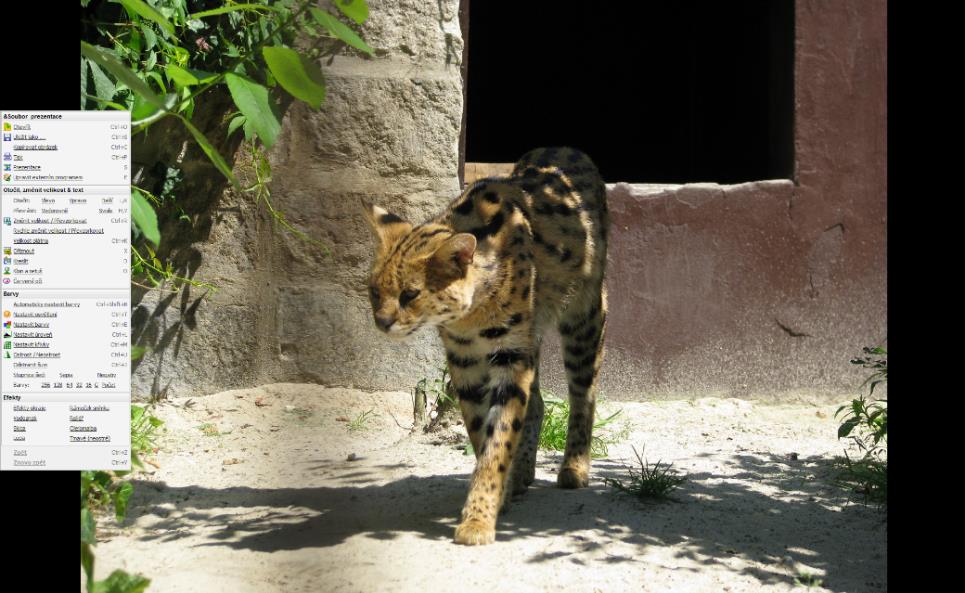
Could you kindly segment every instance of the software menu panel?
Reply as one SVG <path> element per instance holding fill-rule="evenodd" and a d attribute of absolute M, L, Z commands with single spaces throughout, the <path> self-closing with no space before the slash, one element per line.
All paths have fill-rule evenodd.
<path fill-rule="evenodd" d="M 2 311 L 3 335 L 0 380 L 0 469 L 41 470 L 130 469 L 130 319 L 131 303 L 130 264 L 131 208 L 130 113 L 126 111 L 2 111 L 2 181 L 0 187 L 2 262 Z"/>

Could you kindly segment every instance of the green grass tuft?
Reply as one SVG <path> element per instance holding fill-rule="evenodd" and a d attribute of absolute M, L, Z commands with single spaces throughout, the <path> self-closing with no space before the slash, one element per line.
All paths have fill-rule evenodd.
<path fill-rule="evenodd" d="M 220 436 L 220 433 L 216 425 L 212 423 L 205 423 L 197 427 L 206 436 Z"/>
<path fill-rule="evenodd" d="M 374 412 L 374 408 L 361 413 L 355 420 L 348 423 L 347 428 L 352 431 L 361 431 L 366 430 L 369 428 L 367 424 L 369 420 L 377 416 Z"/>
<path fill-rule="evenodd" d="M 801 571 L 795 578 L 795 582 L 800 585 L 804 586 L 808 588 L 815 587 L 823 587 L 823 580 L 816 575 Z"/>
<path fill-rule="evenodd" d="M 630 494 L 641 499 L 669 499 L 669 493 L 685 481 L 686 477 L 677 475 L 676 471 L 671 469 L 671 464 L 661 467 L 660 460 L 652 466 L 633 447 L 633 451 L 640 465 L 639 471 L 628 466 L 629 476 L 627 483 L 611 478 L 604 478 L 604 483 L 623 493 Z"/>
<path fill-rule="evenodd" d="M 540 390 L 544 398 L 545 412 L 539 440 L 539 448 L 546 450 L 565 451 L 567 430 L 570 408 L 568 401 L 558 398 L 551 392 L 547 390 Z M 624 424 L 623 428 L 616 432 L 608 432 L 603 430 L 613 424 L 623 411 L 619 410 L 613 414 L 594 423 L 591 444 L 591 457 L 596 458 L 606 457 L 608 453 L 608 445 L 614 444 L 629 437 L 629 424 Z"/>

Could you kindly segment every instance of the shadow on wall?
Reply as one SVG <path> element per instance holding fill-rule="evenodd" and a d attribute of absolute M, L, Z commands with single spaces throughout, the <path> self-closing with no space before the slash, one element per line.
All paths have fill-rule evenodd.
<path fill-rule="evenodd" d="M 829 486 L 825 476 L 828 460 L 820 457 L 795 459 L 737 454 L 726 461 L 742 470 L 724 480 L 710 473 L 690 474 L 676 497 L 677 503 L 645 504 L 598 486 L 574 491 L 557 489 L 554 484 L 541 479 L 499 519 L 496 546 L 527 536 L 554 539 L 557 551 L 536 553 L 523 560 L 531 564 L 564 559 L 578 565 L 643 562 L 648 548 L 675 546 L 674 555 L 683 565 L 674 570 L 700 572 L 698 564 L 731 567 L 730 558 L 744 559 L 734 570 L 761 583 L 795 585 L 796 574 L 786 558 L 824 572 L 824 589 L 845 592 L 882 584 L 886 563 L 883 515 L 871 508 L 847 503 L 847 493 Z M 325 478 L 351 484 L 346 486 L 286 489 L 175 487 L 149 482 L 137 482 L 130 518 L 156 517 L 143 541 L 171 541 L 199 533 L 211 533 L 204 545 L 267 552 L 336 546 L 359 534 L 378 540 L 394 540 L 402 533 L 413 533 L 429 540 L 450 540 L 468 485 L 468 475 L 408 477 L 382 485 L 375 484 L 384 466 L 366 468 L 357 462 L 303 461 L 306 473 L 345 472 Z M 626 478 L 625 468 L 611 461 L 595 461 L 594 477 Z M 224 508 L 275 507 L 254 518 L 227 519 Z M 631 545 L 634 554 L 608 554 L 605 547 L 615 544 L 625 551 Z M 558 455 L 548 455 L 540 462 L 546 468 L 559 466 Z M 185 512 L 170 518 L 170 502 Z M 844 548 L 855 546 L 862 551 L 851 556 Z M 310 509 L 311 516 L 299 510 L 293 517 L 291 509 Z M 228 521 L 227 529 L 210 530 Z"/>
<path fill-rule="evenodd" d="M 223 199 L 230 183 L 214 166 L 185 127 L 172 117 L 151 127 L 150 133 L 136 135 L 132 152 L 133 184 L 161 198 L 161 204 L 156 206 L 161 241 L 156 250 L 156 258 L 165 265 L 170 264 L 173 275 L 193 280 L 204 259 L 200 247 L 210 240 L 216 214 L 224 210 Z M 132 345 L 145 348 L 153 357 L 151 397 L 163 399 L 171 382 L 160 385 L 167 357 L 177 357 L 185 334 L 197 327 L 197 312 L 212 289 L 184 284 L 180 290 L 172 291 L 168 281 L 155 288 L 146 277 L 132 277 Z M 226 115 L 235 109 L 228 91 L 219 87 L 209 91 L 205 101 L 198 104 L 191 122 L 209 139 L 214 148 L 244 184 L 245 172 L 235 168 L 244 136 L 239 131 L 229 136 Z M 148 242 L 142 237 L 132 245 L 143 255 L 147 254 Z M 294 100 L 285 96 L 279 107 L 279 118 L 285 114 Z M 142 357 L 132 361 L 132 375 L 144 361 Z"/>

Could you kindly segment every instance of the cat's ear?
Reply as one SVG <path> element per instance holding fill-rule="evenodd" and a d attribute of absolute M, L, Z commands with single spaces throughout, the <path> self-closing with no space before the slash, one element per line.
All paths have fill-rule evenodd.
<path fill-rule="evenodd" d="M 469 266 L 472 262 L 477 245 L 477 241 L 474 235 L 466 233 L 458 233 L 448 238 L 436 251 L 432 257 L 437 274 L 450 279 L 458 279 L 464 277 Z"/>
<path fill-rule="evenodd" d="M 412 229 L 412 225 L 406 222 L 398 216 L 387 211 L 380 207 L 364 201 L 363 200 L 362 207 L 366 220 L 374 235 L 379 239 L 382 244 L 389 244 L 399 237 L 408 233 Z"/>

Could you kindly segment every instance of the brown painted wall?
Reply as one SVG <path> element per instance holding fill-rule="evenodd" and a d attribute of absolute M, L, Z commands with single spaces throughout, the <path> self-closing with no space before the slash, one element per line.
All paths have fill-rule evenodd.
<path fill-rule="evenodd" d="M 668 186 L 613 184 L 609 192 L 613 223 L 608 275 L 610 311 L 606 344 L 608 354 L 599 379 L 602 392 L 615 399 L 668 398 L 707 396 L 821 400 L 855 393 L 864 375 L 847 361 L 867 345 L 878 345 L 886 336 L 886 3 L 882 1 L 801 1 L 796 6 L 795 141 L 797 184 L 789 180 L 722 186 L 711 184 Z M 557 341 L 549 339 L 542 365 L 545 386 L 565 394 Z"/>

